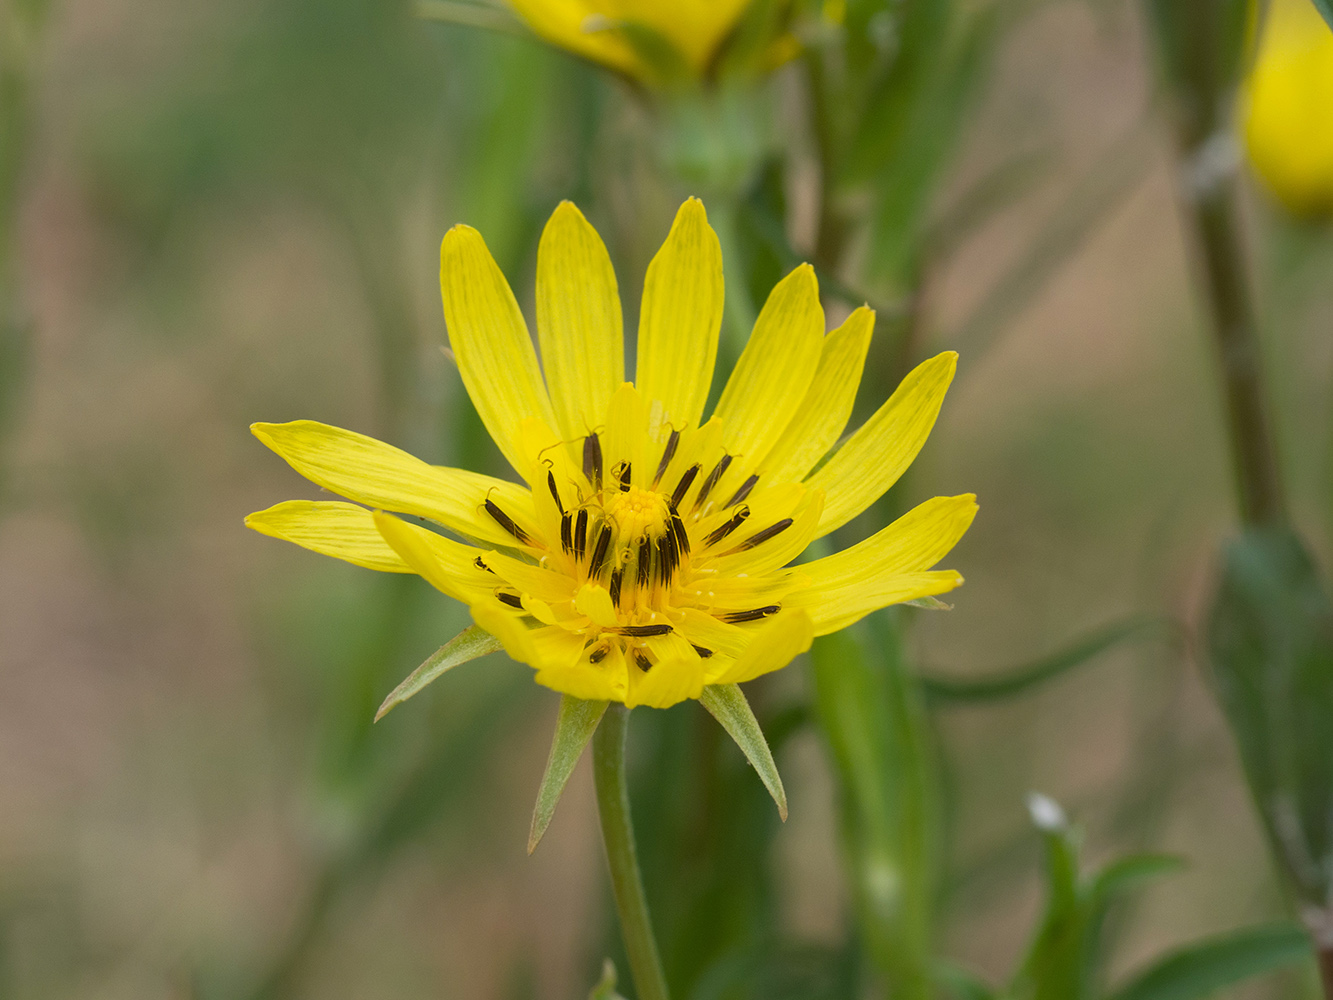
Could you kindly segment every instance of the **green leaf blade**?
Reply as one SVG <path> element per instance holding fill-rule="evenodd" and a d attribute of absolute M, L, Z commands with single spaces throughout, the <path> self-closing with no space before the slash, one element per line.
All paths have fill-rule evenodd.
<path fill-rule="evenodd" d="M 781 819 L 785 822 L 788 815 L 787 801 L 782 782 L 768 744 L 743 692 L 737 684 L 705 686 L 699 700 L 732 738 L 758 773 L 761 780 L 777 806 Z"/>
<path fill-rule="evenodd" d="M 1186 945 L 1162 958 L 1112 995 L 1111 1000 L 1200 1000 L 1239 982 L 1307 960 L 1311 953 L 1310 941 L 1300 927 L 1291 923 L 1282 922 L 1253 927 Z"/>
<path fill-rule="evenodd" d="M 535 806 L 527 849 L 529 854 L 533 853 L 547 829 L 566 784 L 584 750 L 597 728 L 608 706 L 607 701 L 589 701 L 563 695 L 561 701 L 551 748 Z"/>
<path fill-rule="evenodd" d="M 453 667 L 503 649 L 499 641 L 476 625 L 467 628 L 442 646 L 400 683 L 385 699 L 377 711 L 373 721 L 378 722 L 393 708 L 414 696 Z"/>

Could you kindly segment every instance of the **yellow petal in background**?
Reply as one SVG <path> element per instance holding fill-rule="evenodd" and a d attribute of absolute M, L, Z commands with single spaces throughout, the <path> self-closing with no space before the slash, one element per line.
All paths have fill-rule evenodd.
<path fill-rule="evenodd" d="M 449 340 L 465 386 L 485 426 L 503 454 L 522 475 L 530 458 L 524 456 L 517 436 L 525 418 L 537 418 L 554 428 L 556 421 L 526 325 L 510 287 L 477 231 L 461 224 L 450 229 L 442 241 L 440 278 L 443 304 Z"/>
<path fill-rule="evenodd" d="M 645 281 L 640 320 L 635 383 L 653 412 L 660 402 L 661 410 L 653 426 L 665 424 L 679 430 L 692 429 L 700 420 L 711 384 L 723 309 L 723 270 L 720 244 L 708 221 L 702 203 L 692 197 L 681 206 L 665 243 L 649 265 Z"/>
<path fill-rule="evenodd" d="M 595 428 L 602 419 L 611 396 L 624 380 L 622 312 L 615 275 L 604 243 L 576 206 L 566 200 L 558 206 L 545 227 L 538 249 L 536 284 L 537 327 L 544 371 L 561 434 L 570 439 L 582 436 Z"/>
<path fill-rule="evenodd" d="M 262 511 L 251 514 L 244 520 L 247 526 L 262 534 L 289 541 L 318 553 L 335 557 L 365 568 L 387 572 L 410 573 L 415 572 L 385 541 L 375 524 L 371 510 L 345 502 L 296 500 L 281 503 Z"/>
<path fill-rule="evenodd" d="M 824 317 L 813 267 L 803 263 L 775 286 L 759 315 L 752 334 L 722 394 L 714 415 L 724 421 L 726 450 L 740 458 L 745 468 L 757 467 L 798 412 L 818 369 L 824 335 Z"/>
<path fill-rule="evenodd" d="M 823 339 L 816 373 L 795 415 L 762 463 L 765 476 L 772 482 L 802 479 L 839 439 L 852 412 L 871 338 L 875 317 L 874 311 L 864 306 L 855 310 L 843 324 Z"/>
<path fill-rule="evenodd" d="M 1295 216 L 1333 215 L 1333 33 L 1309 0 L 1273 0 L 1269 5 L 1256 61 L 1246 85 L 1242 102 L 1245 138 L 1250 160 L 1265 184 Z"/>
<path fill-rule="evenodd" d="M 957 354 L 950 350 L 920 364 L 906 377 L 891 397 L 807 482 L 810 487 L 825 490 L 826 500 L 818 536 L 825 535 L 851 520 L 886 492 L 910 465 L 928 438 L 956 369 Z"/>
<path fill-rule="evenodd" d="M 845 587 L 822 591 L 811 590 L 792 596 L 790 606 L 805 608 L 814 623 L 816 635 L 826 635 L 851 625 L 873 611 L 887 606 L 945 593 L 963 584 L 963 577 L 954 570 L 939 570 L 885 576 L 874 580 L 868 590 Z"/>
<path fill-rule="evenodd" d="M 254 435 L 309 480 L 333 492 L 367 506 L 428 518 L 466 535 L 512 546 L 514 538 L 481 512 L 488 496 L 514 517 L 523 519 L 531 507 L 530 494 L 517 485 L 469 471 L 432 466 L 401 450 L 367 436 L 314 421 L 303 420 L 280 424 L 257 423 L 250 426 Z"/>

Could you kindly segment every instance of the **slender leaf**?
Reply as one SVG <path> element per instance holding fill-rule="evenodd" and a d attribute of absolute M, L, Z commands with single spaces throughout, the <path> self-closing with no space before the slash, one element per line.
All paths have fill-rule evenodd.
<path fill-rule="evenodd" d="M 704 688 L 700 701 L 729 734 L 758 773 L 764 785 L 772 797 L 784 822 L 788 814 L 786 796 L 779 773 L 766 740 L 744 694 L 737 684 L 711 685 Z"/>
<path fill-rule="evenodd" d="M 590 701 L 562 695 L 552 745 L 535 806 L 527 849 L 529 854 L 535 850 L 549 824 L 568 779 L 606 711 L 608 701 Z"/>
<path fill-rule="evenodd" d="M 1090 889 L 1090 896 L 1095 901 L 1104 902 L 1119 893 L 1164 876 L 1178 872 L 1184 868 L 1184 860 L 1172 855 L 1144 853 L 1129 856 L 1114 861 L 1095 876 Z"/>
<path fill-rule="evenodd" d="M 1157 618 L 1132 618 L 1105 626 L 1064 649 L 1031 663 L 977 679 L 948 679 L 940 677 L 923 678 L 922 683 L 927 696 L 932 702 L 947 703 L 989 702 L 1021 694 L 1040 684 L 1088 661 L 1128 639 L 1156 632 L 1170 633 L 1174 627 L 1169 621 Z"/>
<path fill-rule="evenodd" d="M 409 699 L 453 667 L 500 650 L 502 646 L 498 640 L 475 625 L 467 628 L 441 647 L 417 668 L 386 697 L 374 716 L 376 723 L 396 706 Z"/>
<path fill-rule="evenodd" d="M 1244 980 L 1306 961 L 1311 955 L 1310 940 L 1297 924 L 1275 922 L 1188 944 L 1160 959 L 1113 994 L 1110 1000 L 1200 1000 Z"/>

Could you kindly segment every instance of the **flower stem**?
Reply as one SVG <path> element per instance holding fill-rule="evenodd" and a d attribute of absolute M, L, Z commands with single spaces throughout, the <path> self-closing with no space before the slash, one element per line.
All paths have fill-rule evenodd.
<path fill-rule="evenodd" d="M 1247 526 L 1269 525 L 1284 522 L 1286 514 L 1273 429 L 1263 381 L 1261 354 L 1254 308 L 1249 291 L 1231 183 L 1218 183 L 1188 199 L 1218 350 L 1241 518 Z"/>
<path fill-rule="evenodd" d="M 625 751 L 629 712 L 623 705 L 610 705 L 593 738 L 594 775 L 602 832 L 625 946 L 639 1000 L 670 1000 L 653 932 L 635 849 L 629 805 L 625 766 Z"/>

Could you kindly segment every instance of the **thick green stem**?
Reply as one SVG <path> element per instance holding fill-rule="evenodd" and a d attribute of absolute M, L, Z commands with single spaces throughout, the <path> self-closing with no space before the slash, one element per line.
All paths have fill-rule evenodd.
<path fill-rule="evenodd" d="M 1187 199 L 1201 263 L 1219 358 L 1241 519 L 1247 526 L 1270 525 L 1285 522 L 1286 514 L 1274 434 L 1263 379 L 1261 353 L 1253 304 L 1250 295 L 1231 184 L 1219 183 Z"/>
<path fill-rule="evenodd" d="M 608 709 L 593 738 L 594 775 L 602 832 L 625 946 L 639 1000 L 668 1000 L 669 996 L 662 966 L 655 941 L 636 854 L 629 805 L 625 766 L 625 751 L 629 712 L 623 705 L 612 705 Z"/>

